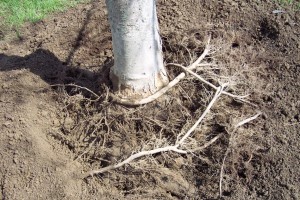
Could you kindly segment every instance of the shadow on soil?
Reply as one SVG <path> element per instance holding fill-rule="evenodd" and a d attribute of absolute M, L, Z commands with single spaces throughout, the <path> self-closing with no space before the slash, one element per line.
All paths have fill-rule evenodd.
<path fill-rule="evenodd" d="M 33 53 L 29 55 L 23 57 L 17 56 L 8 56 L 4 54 L 0 54 L 0 71 L 6 71 L 26 69 L 35 74 L 39 76 L 46 82 L 50 85 L 61 84 L 74 84 L 83 87 L 85 87 L 97 93 L 100 89 L 100 85 L 104 84 L 110 86 L 111 84 L 109 80 L 109 70 L 113 63 L 113 61 L 109 60 L 101 66 L 99 66 L 99 71 L 95 72 L 68 65 L 57 58 L 53 53 L 48 50 L 42 49 L 38 49 Z"/>
<path fill-rule="evenodd" d="M 93 72 L 86 69 L 80 68 L 76 66 L 72 66 L 72 60 L 76 52 L 81 46 L 81 42 L 85 36 L 85 33 L 90 22 L 92 16 L 97 9 L 97 5 L 98 1 L 94 0 L 90 2 L 92 6 L 88 9 L 85 18 L 69 53 L 65 61 L 62 61 L 55 56 L 56 55 L 47 49 L 39 48 L 31 54 L 23 57 L 19 56 L 9 56 L 0 52 L 0 71 L 6 71 L 26 69 L 35 74 L 39 76 L 46 82 L 50 85 L 63 84 L 74 84 L 82 87 L 86 87 L 96 93 L 100 92 L 100 86 L 104 84 L 109 87 L 112 85 L 109 79 L 109 71 L 113 64 L 113 60 L 111 58 L 107 58 L 105 62 L 101 66 L 97 66 L 98 70 L 97 72 Z M 19 40 L 19 42 L 23 43 L 23 40 Z M 65 91 L 69 91 L 67 87 Z M 1 38 L 1 31 L 0 36 Z"/>

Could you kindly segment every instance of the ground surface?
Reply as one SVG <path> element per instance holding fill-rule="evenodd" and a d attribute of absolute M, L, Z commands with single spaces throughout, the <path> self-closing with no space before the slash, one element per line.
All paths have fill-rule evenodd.
<path fill-rule="evenodd" d="M 52 16 L 38 23 L 25 25 L 21 30 L 19 38 L 11 37 L 11 32 L 1 33 L 0 52 L 0 199 L 185 199 L 220 199 L 219 190 L 220 171 L 226 154 L 222 187 L 222 199 L 300 199 L 300 193 L 300 146 L 298 141 L 300 132 L 300 13 L 286 8 L 286 12 L 277 14 L 271 12 L 281 7 L 270 1 L 223 1 L 160 0 L 158 4 L 159 18 L 163 37 L 165 61 L 186 64 L 190 61 L 188 50 L 194 58 L 202 53 L 207 35 L 212 34 L 212 43 L 217 50 L 216 54 L 205 61 L 217 63 L 220 69 L 200 73 L 214 84 L 228 76 L 237 84 L 230 87 L 232 92 L 241 93 L 251 93 L 250 101 L 258 106 L 242 104 L 223 97 L 193 137 L 202 144 L 214 135 L 223 134 L 219 141 L 196 155 L 181 156 L 174 153 L 165 153 L 142 159 L 133 164 L 99 176 L 82 179 L 81 175 L 89 170 L 103 167 L 127 157 L 133 152 L 150 146 L 154 138 L 159 138 L 162 145 L 172 141 L 182 128 L 186 130 L 205 108 L 212 93 L 210 89 L 190 78 L 156 102 L 136 108 L 128 108 L 112 103 L 106 96 L 106 88 L 111 89 L 111 84 L 108 79 L 108 73 L 113 61 L 111 46 L 111 40 L 104 1 L 95 1 Z M 256 121 L 232 134 L 230 127 L 234 122 L 253 115 L 257 111 L 262 111 L 263 115 Z M 95 97 L 90 93 L 75 87 L 49 86 L 56 84 L 68 84 L 70 83 L 85 87 L 97 93 L 101 98 L 96 102 L 91 102 Z M 177 72 L 171 69 L 170 76 Z"/>

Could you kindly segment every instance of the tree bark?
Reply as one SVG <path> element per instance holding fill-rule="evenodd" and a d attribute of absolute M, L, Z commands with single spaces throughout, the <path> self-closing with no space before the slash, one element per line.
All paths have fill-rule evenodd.
<path fill-rule="evenodd" d="M 163 87 L 168 83 L 168 77 L 163 63 L 161 39 L 159 35 L 159 31 L 156 10 L 155 0 L 106 0 L 106 4 L 108 9 L 109 20 L 112 34 L 114 61 L 114 65 L 111 70 L 110 75 L 115 92 L 122 98 L 133 99 L 141 99 L 151 95 Z"/>

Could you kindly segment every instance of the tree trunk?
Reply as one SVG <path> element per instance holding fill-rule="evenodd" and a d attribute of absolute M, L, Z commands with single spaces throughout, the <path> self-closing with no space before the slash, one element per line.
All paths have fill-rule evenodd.
<path fill-rule="evenodd" d="M 168 83 L 168 77 L 163 62 L 161 38 L 160 40 L 155 0 L 106 0 L 106 4 L 108 9 L 109 20 L 112 33 L 112 37 L 114 58 L 114 65 L 111 70 L 110 75 L 115 92 L 122 98 L 137 100 L 138 99 L 144 98 L 154 93 L 163 87 Z"/>

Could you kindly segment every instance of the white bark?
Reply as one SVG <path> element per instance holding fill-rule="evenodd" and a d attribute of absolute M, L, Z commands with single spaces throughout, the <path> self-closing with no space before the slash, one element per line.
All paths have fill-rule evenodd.
<path fill-rule="evenodd" d="M 168 80 L 165 68 L 163 65 L 162 48 L 161 40 L 159 34 L 158 21 L 156 11 L 155 0 L 106 0 L 106 4 L 108 9 L 109 20 L 112 33 L 114 60 L 114 64 L 110 76 L 117 94 L 122 98 L 137 99 L 144 98 L 156 92 L 168 83 Z"/>

